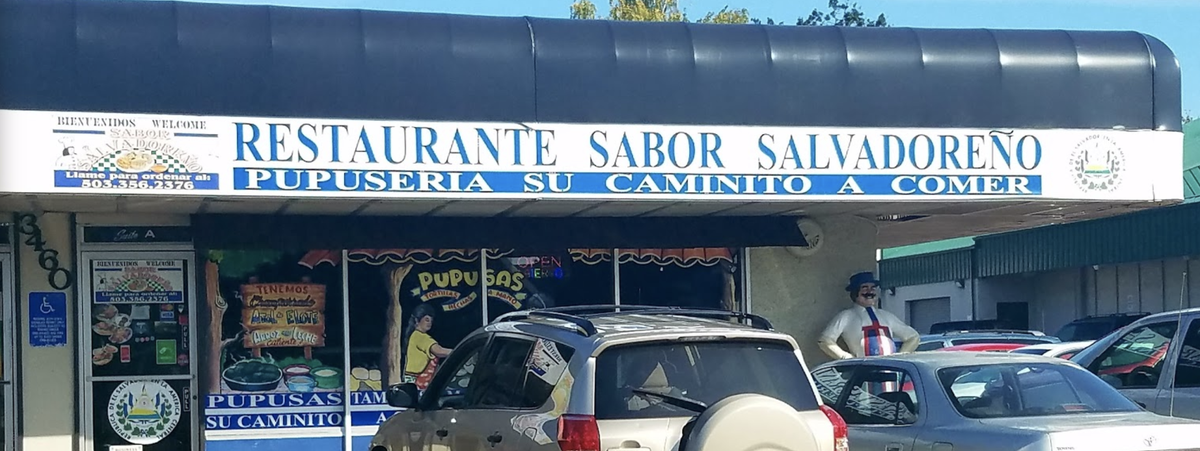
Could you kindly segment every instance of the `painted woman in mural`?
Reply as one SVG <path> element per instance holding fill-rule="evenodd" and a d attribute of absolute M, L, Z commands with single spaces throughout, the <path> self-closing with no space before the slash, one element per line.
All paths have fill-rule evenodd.
<path fill-rule="evenodd" d="M 418 306 L 414 311 L 406 327 L 407 337 L 405 372 L 405 383 L 415 383 L 420 390 L 424 390 L 433 376 L 437 366 L 438 359 L 442 359 L 450 354 L 451 349 L 443 347 L 429 334 L 433 327 L 436 309 L 434 305 L 426 303 Z"/>

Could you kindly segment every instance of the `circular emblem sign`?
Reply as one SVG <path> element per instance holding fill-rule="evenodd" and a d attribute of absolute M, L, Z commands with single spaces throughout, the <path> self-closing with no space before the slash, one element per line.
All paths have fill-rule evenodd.
<path fill-rule="evenodd" d="M 181 401 L 176 391 L 165 382 L 160 381 L 126 381 L 119 385 L 111 395 L 108 407 L 108 417 L 111 425 L 119 436 L 133 444 L 148 445 L 159 442 L 173 431 L 180 419 L 181 409 Z"/>
<path fill-rule="evenodd" d="M 1075 183 L 1083 192 L 1113 192 L 1120 186 L 1125 169 L 1125 160 L 1124 153 L 1113 139 L 1099 135 L 1094 135 L 1078 143 L 1070 157 L 1070 166 Z"/>

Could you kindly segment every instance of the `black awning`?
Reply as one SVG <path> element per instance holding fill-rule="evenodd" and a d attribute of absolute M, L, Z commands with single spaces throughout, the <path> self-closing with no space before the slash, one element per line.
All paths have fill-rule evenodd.
<path fill-rule="evenodd" d="M 612 217 L 572 218 L 471 218 L 445 217 L 396 217 L 206 214 L 198 214 L 191 218 L 195 244 L 198 248 L 217 249 L 282 249 L 286 250 L 412 248 L 509 248 L 549 250 L 565 248 L 665 248 L 784 246 L 800 246 L 806 243 L 793 217 L 703 217 L 622 218 Z"/>
<path fill-rule="evenodd" d="M 1181 129 L 1180 69 L 1171 51 L 1157 39 L 1136 32 L 1114 32 L 887 29 L 589 21 L 121 0 L 4 0 L 0 12 L 0 108 L 15 109 L 280 117 L 481 121 L 895 127 Z"/>

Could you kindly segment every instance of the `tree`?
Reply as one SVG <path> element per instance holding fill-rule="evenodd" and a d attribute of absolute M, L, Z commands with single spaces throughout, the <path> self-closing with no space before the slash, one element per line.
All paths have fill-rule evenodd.
<path fill-rule="evenodd" d="M 685 22 L 689 21 L 685 13 L 679 8 L 678 0 L 609 0 L 610 9 L 608 19 L 622 21 L 632 21 L 651 22 L 658 21 Z M 741 24 L 750 22 L 748 10 L 744 9 L 731 9 L 727 6 L 719 11 L 707 13 L 699 22 L 704 23 Z M 590 0 L 577 0 L 570 6 L 572 19 L 597 19 L 596 5 Z"/>
<path fill-rule="evenodd" d="M 807 18 L 799 18 L 796 24 L 800 26 L 826 26 L 871 27 L 888 27 L 885 15 L 881 14 L 874 20 L 866 19 L 867 14 L 860 10 L 858 4 L 839 0 L 829 0 L 828 11 L 823 13 L 817 9 L 813 10 Z"/>
<path fill-rule="evenodd" d="M 1183 116 L 1182 123 L 1185 124 L 1189 123 L 1196 120 L 1197 119 L 1193 116 L 1192 116 L 1190 111 L 1185 111 Z"/>
<path fill-rule="evenodd" d="M 680 9 L 677 0 L 609 0 L 610 9 L 607 19 L 625 21 L 666 21 L 685 22 L 689 21 L 685 12 Z M 809 16 L 797 19 L 796 26 L 820 26 L 827 25 L 857 27 L 884 27 L 888 26 L 885 16 L 881 14 L 875 19 L 867 19 L 867 14 L 863 12 L 857 4 L 848 0 L 829 0 L 828 11 L 822 12 L 815 8 Z M 708 13 L 696 22 L 705 23 L 732 24 L 765 23 L 759 19 L 750 17 L 747 9 L 733 9 L 727 6 L 718 11 Z M 571 12 L 570 17 L 574 19 L 598 19 L 597 10 L 592 0 L 576 0 L 570 6 Z M 764 22 L 769 25 L 783 24 L 768 17 Z"/>

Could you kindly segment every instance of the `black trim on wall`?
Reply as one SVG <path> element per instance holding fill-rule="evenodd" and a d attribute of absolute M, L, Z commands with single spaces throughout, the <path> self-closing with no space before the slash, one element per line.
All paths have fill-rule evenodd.
<path fill-rule="evenodd" d="M 679 248 L 702 247 L 802 246 L 805 242 L 792 217 L 715 217 L 625 218 L 607 217 L 585 218 L 483 218 L 461 217 L 370 217 L 222 214 L 193 215 L 192 226 L 196 248 L 204 249 L 279 249 L 284 250 L 386 248 L 497 248 L 552 249 L 567 247 L 584 248 Z"/>

